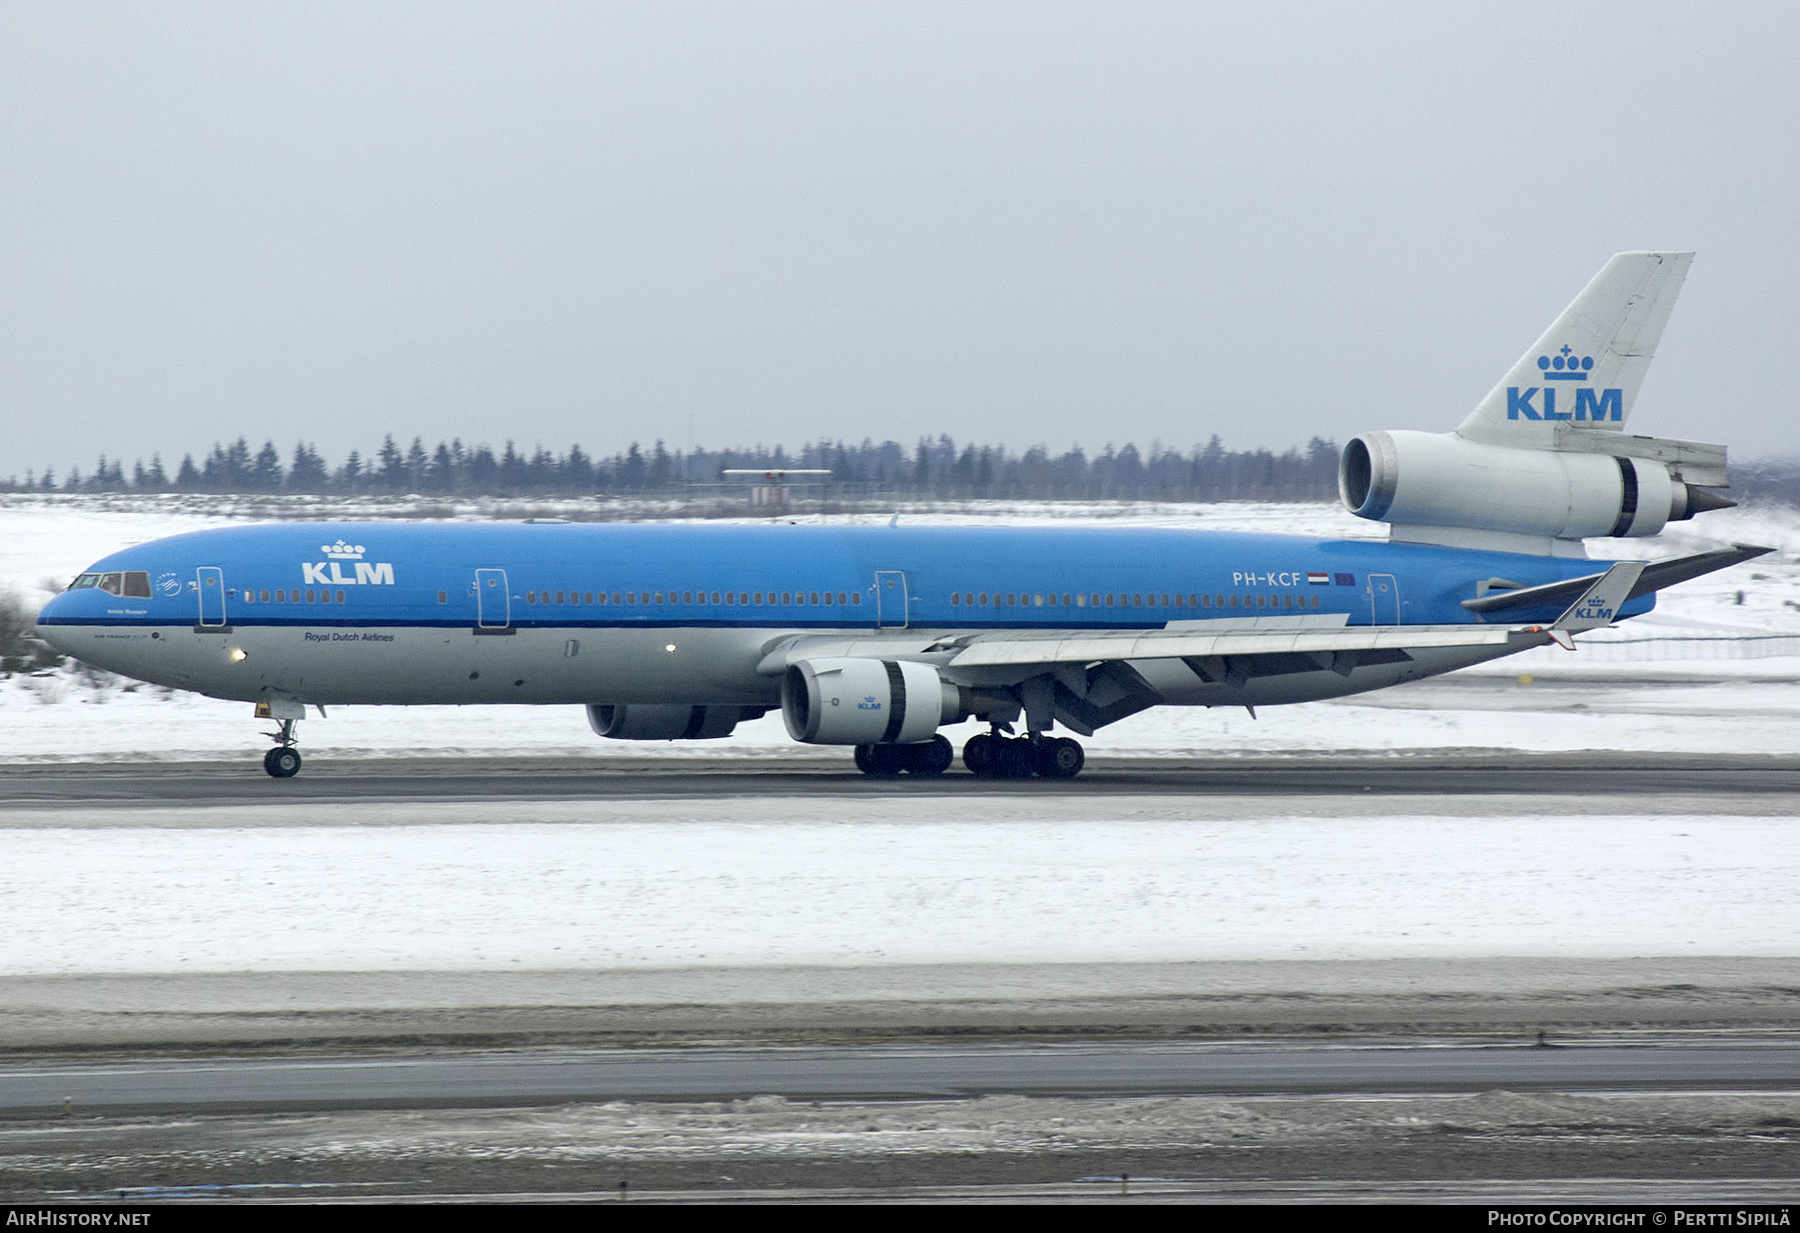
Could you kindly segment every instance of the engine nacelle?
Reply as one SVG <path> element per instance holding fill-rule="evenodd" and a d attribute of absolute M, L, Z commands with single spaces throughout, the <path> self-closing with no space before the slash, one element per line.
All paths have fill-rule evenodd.
<path fill-rule="evenodd" d="M 1346 443 L 1339 464 L 1340 494 L 1347 508 L 1359 516 L 1400 526 L 1454 527 L 1562 539 L 1656 535 L 1668 521 L 1690 518 L 1696 513 L 1733 504 L 1713 493 L 1673 478 L 1664 462 L 1609 454 L 1520 448 L 1468 440 L 1455 435 L 1399 430 L 1365 433 Z"/>
<path fill-rule="evenodd" d="M 743 716 L 743 708 L 736 705 L 674 705 L 656 704 L 592 705 L 586 707 L 588 722 L 595 733 L 605 738 L 630 740 L 718 739 L 729 735 Z"/>
<path fill-rule="evenodd" d="M 846 745 L 918 743 L 930 739 L 941 724 L 957 722 L 964 714 L 959 688 L 943 681 L 933 666 L 913 662 L 856 658 L 825 658 L 802 661 L 790 667 L 783 678 L 782 709 L 787 729 L 795 740 L 807 743 Z"/>

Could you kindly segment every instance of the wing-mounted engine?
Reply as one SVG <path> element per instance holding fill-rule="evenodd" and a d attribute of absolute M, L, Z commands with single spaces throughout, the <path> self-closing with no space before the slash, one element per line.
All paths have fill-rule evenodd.
<path fill-rule="evenodd" d="M 610 739 L 633 740 L 716 739 L 729 736 L 739 722 L 759 717 L 767 708 L 732 705 L 700 705 L 631 704 L 627 705 L 587 705 L 586 710 L 590 726 L 596 734 Z"/>
<path fill-rule="evenodd" d="M 940 725 L 957 722 L 968 714 L 961 689 L 945 681 L 931 664 L 869 658 L 836 657 L 804 660 L 790 666 L 782 678 L 782 710 L 787 729 L 795 740 L 808 743 L 842 745 L 910 744 L 930 740 Z"/>
<path fill-rule="evenodd" d="M 1344 504 L 1358 516 L 1389 523 L 1392 539 L 1567 556 L 1584 556 L 1584 537 L 1651 537 L 1671 522 L 1735 504 L 1710 489 L 1729 486 L 1725 446 L 1627 435 L 1623 429 L 1691 261 L 1692 253 L 1633 252 L 1615 255 L 1537 342 L 1453 433 L 1369 432 L 1351 439 L 1340 458 L 1339 487 Z"/>

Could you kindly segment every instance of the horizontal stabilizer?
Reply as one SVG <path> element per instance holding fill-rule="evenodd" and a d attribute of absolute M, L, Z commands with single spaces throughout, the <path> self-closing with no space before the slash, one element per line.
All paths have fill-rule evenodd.
<path fill-rule="evenodd" d="M 1624 599 L 1628 600 L 1773 552 L 1772 548 L 1739 544 L 1730 548 L 1647 564 Z M 1560 602 L 1569 603 L 1582 596 L 1607 576 L 1603 572 L 1539 586 L 1508 590 L 1492 590 L 1479 597 L 1462 601 L 1462 607 L 1481 614 Z"/>

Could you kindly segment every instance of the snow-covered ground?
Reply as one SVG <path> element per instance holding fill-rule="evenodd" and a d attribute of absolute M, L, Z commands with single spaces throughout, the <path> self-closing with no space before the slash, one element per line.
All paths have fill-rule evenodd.
<path fill-rule="evenodd" d="M 490 971 L 756 965 L 1027 964 L 1234 960 L 1791 955 L 1800 932 L 1800 830 L 1756 801 L 1722 801 L 1715 817 L 1673 809 L 1626 817 L 1589 802 L 1362 798 L 1338 808 L 1271 798 L 1106 797 L 982 802 L 976 811 L 940 807 L 919 818 L 916 798 L 605 802 L 336 803 L 326 824 L 308 803 L 243 807 L 137 808 L 130 812 L 15 809 L 0 837 L 0 975 L 71 972 Z"/>
<path fill-rule="evenodd" d="M 1095 753 L 1238 753 L 1475 748 L 1541 751 L 1597 749 L 1751 753 L 1791 753 L 1800 734 L 1800 510 L 1772 505 L 1720 511 L 1675 527 L 1654 541 L 1593 541 L 1593 556 L 1673 556 L 1739 541 L 1773 546 L 1771 556 L 1665 591 L 1654 614 L 1585 637 L 1575 654 L 1548 647 L 1442 679 L 1347 700 L 1261 710 L 1254 721 L 1241 711 L 1156 709 L 1105 729 L 1088 744 Z M 657 517 L 666 507 L 595 502 L 431 504 L 417 501 L 0 495 L 0 586 L 35 604 L 91 561 L 130 543 L 244 519 L 427 516 L 466 520 L 537 513 Z M 245 706 L 65 672 L 0 679 L 0 761 L 247 757 L 263 745 Z M 579 708 L 335 708 L 328 721 L 308 720 L 301 734 L 309 756 L 335 758 L 406 753 L 498 752 L 592 756 L 759 756 L 793 748 L 777 715 L 745 725 L 725 741 L 694 743 L 606 742 L 593 737 Z M 1355 518 L 1336 505 L 1070 505 L 989 503 L 946 509 L 902 507 L 907 519 L 950 525 L 1053 520 L 1065 525 L 1106 522 L 1380 538 L 1384 528 Z M 870 515 L 834 515 L 832 521 L 885 519 Z M 957 743 L 976 726 L 948 733 Z"/>

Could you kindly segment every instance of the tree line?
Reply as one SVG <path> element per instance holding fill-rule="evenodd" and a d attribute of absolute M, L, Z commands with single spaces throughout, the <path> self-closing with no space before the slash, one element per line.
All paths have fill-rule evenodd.
<path fill-rule="evenodd" d="M 353 450 L 335 467 L 303 440 L 285 457 L 270 440 L 253 452 L 245 437 L 219 444 L 198 461 L 186 454 L 171 476 L 159 454 L 130 468 L 102 454 L 92 471 L 42 472 L 0 483 L 0 491 L 552 497 L 599 495 L 681 496 L 707 486 L 741 488 L 746 481 L 723 471 L 825 470 L 830 476 L 797 478 L 796 486 L 821 482 L 838 494 L 948 499 L 1117 499 L 1187 501 L 1250 500 L 1330 500 L 1336 494 L 1337 445 L 1320 437 L 1284 451 L 1224 449 L 1219 436 L 1184 453 L 1153 444 L 1146 452 L 1131 444 L 1090 455 L 1077 446 L 1057 455 L 1040 445 L 1018 452 L 1001 445 L 957 444 L 949 435 L 920 439 L 912 450 L 895 441 L 820 441 L 791 452 L 783 448 L 669 450 L 658 440 L 647 452 L 636 443 L 611 457 L 594 457 L 575 444 L 562 454 L 540 447 L 527 454 L 508 441 L 501 451 L 453 440 L 428 449 L 418 436 L 404 450 L 390 433 L 371 458 Z"/>

